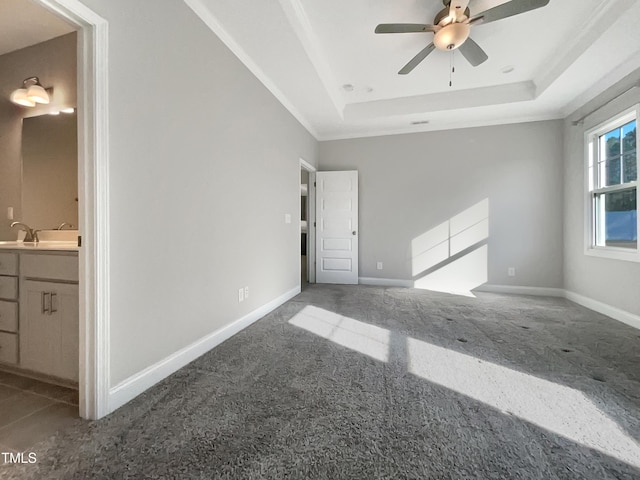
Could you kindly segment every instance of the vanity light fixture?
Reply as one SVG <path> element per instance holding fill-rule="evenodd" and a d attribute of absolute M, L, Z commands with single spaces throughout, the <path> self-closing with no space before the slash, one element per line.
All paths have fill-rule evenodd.
<path fill-rule="evenodd" d="M 17 89 L 11 93 L 10 100 L 14 103 L 22 106 L 33 107 L 37 104 L 49 104 L 50 100 L 49 94 L 45 88 L 40 83 L 38 77 L 33 76 L 28 78 L 23 81 L 23 85 L 21 88 Z"/>

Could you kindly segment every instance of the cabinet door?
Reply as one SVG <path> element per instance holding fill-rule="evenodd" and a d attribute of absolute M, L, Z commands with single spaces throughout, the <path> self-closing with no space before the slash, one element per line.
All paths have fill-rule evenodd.
<path fill-rule="evenodd" d="M 61 378 L 78 381 L 79 298 L 77 285 L 24 280 L 21 298 L 20 348 L 20 364 L 24 368 Z"/>

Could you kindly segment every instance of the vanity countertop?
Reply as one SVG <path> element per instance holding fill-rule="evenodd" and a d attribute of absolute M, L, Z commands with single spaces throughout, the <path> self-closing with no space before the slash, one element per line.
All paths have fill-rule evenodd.
<path fill-rule="evenodd" d="M 17 250 L 22 251 L 26 250 L 43 251 L 62 251 L 77 252 L 79 249 L 76 242 L 48 242 L 28 243 L 13 241 L 0 241 L 0 251 L 5 250 Z"/>

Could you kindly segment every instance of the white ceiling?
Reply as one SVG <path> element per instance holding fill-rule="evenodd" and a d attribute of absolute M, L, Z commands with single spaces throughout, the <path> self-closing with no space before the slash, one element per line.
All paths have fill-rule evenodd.
<path fill-rule="evenodd" d="M 31 46 L 74 31 L 73 27 L 49 12 L 44 8 L 35 4 L 28 0 L 0 0 L 0 55 Z"/>
<path fill-rule="evenodd" d="M 489 55 L 488 61 L 474 69 L 458 52 L 454 58 L 456 72 L 453 76 L 453 87 L 449 86 L 450 53 L 435 51 L 409 75 L 397 76 L 397 71 L 433 39 L 430 33 L 375 35 L 373 30 L 378 23 L 432 23 L 437 12 L 443 8 L 442 0 L 260 0 L 184 0 L 317 139 L 321 140 L 559 118 L 563 118 L 584 102 L 640 66 L 640 3 L 636 0 L 552 0 L 546 7 L 492 23 L 472 27 L 472 37 Z M 502 0 L 471 0 L 469 6 L 473 15 L 507 1 Z M 512 73 L 504 74 L 501 69 L 508 66 L 516 67 Z M 344 84 L 354 85 L 353 91 L 345 92 Z M 424 121 L 429 124 L 411 125 L 414 121 Z"/>

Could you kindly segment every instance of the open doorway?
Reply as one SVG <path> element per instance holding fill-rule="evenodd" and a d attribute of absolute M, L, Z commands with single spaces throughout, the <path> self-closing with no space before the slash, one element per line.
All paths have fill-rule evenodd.
<path fill-rule="evenodd" d="M 315 283 L 315 173 L 315 168 L 310 164 L 302 159 L 300 159 L 300 227 L 300 284 L 302 291 L 310 283 Z"/>
<path fill-rule="evenodd" d="M 78 213 L 77 226 L 79 233 L 77 244 L 82 246 L 78 249 L 76 260 L 77 290 L 75 305 L 77 319 L 77 379 L 79 414 L 82 418 L 97 419 L 110 412 L 109 397 L 109 273 L 108 188 L 109 180 L 108 143 L 108 74 L 107 63 L 108 23 L 84 4 L 75 0 L 21 0 L 18 8 L 26 8 L 27 4 L 43 9 L 67 24 L 77 33 L 77 85 L 77 183 Z M 54 297 L 51 310 L 59 310 L 61 303 L 56 304 Z M 57 298 L 59 302 L 68 297 L 59 291 Z M 45 300 L 49 300 L 49 295 L 42 295 Z"/>
<path fill-rule="evenodd" d="M 0 180 L 0 209 L 3 213 L 0 231 L 0 392 L 0 444 L 14 451 L 25 451 L 65 426 L 73 424 L 80 413 L 80 327 L 79 234 L 79 209 L 86 208 L 80 195 L 78 128 L 78 89 L 79 41 L 78 28 L 42 6 L 25 0 L 7 0 L 0 9 L 0 89 L 5 103 L 0 114 L 0 169 L 3 173 Z"/>
<path fill-rule="evenodd" d="M 304 169 L 301 169 L 301 180 L 300 191 L 301 213 L 300 223 L 301 241 L 301 288 L 303 291 L 308 283 L 308 264 L 307 260 L 308 244 L 308 194 L 309 172 Z"/>

